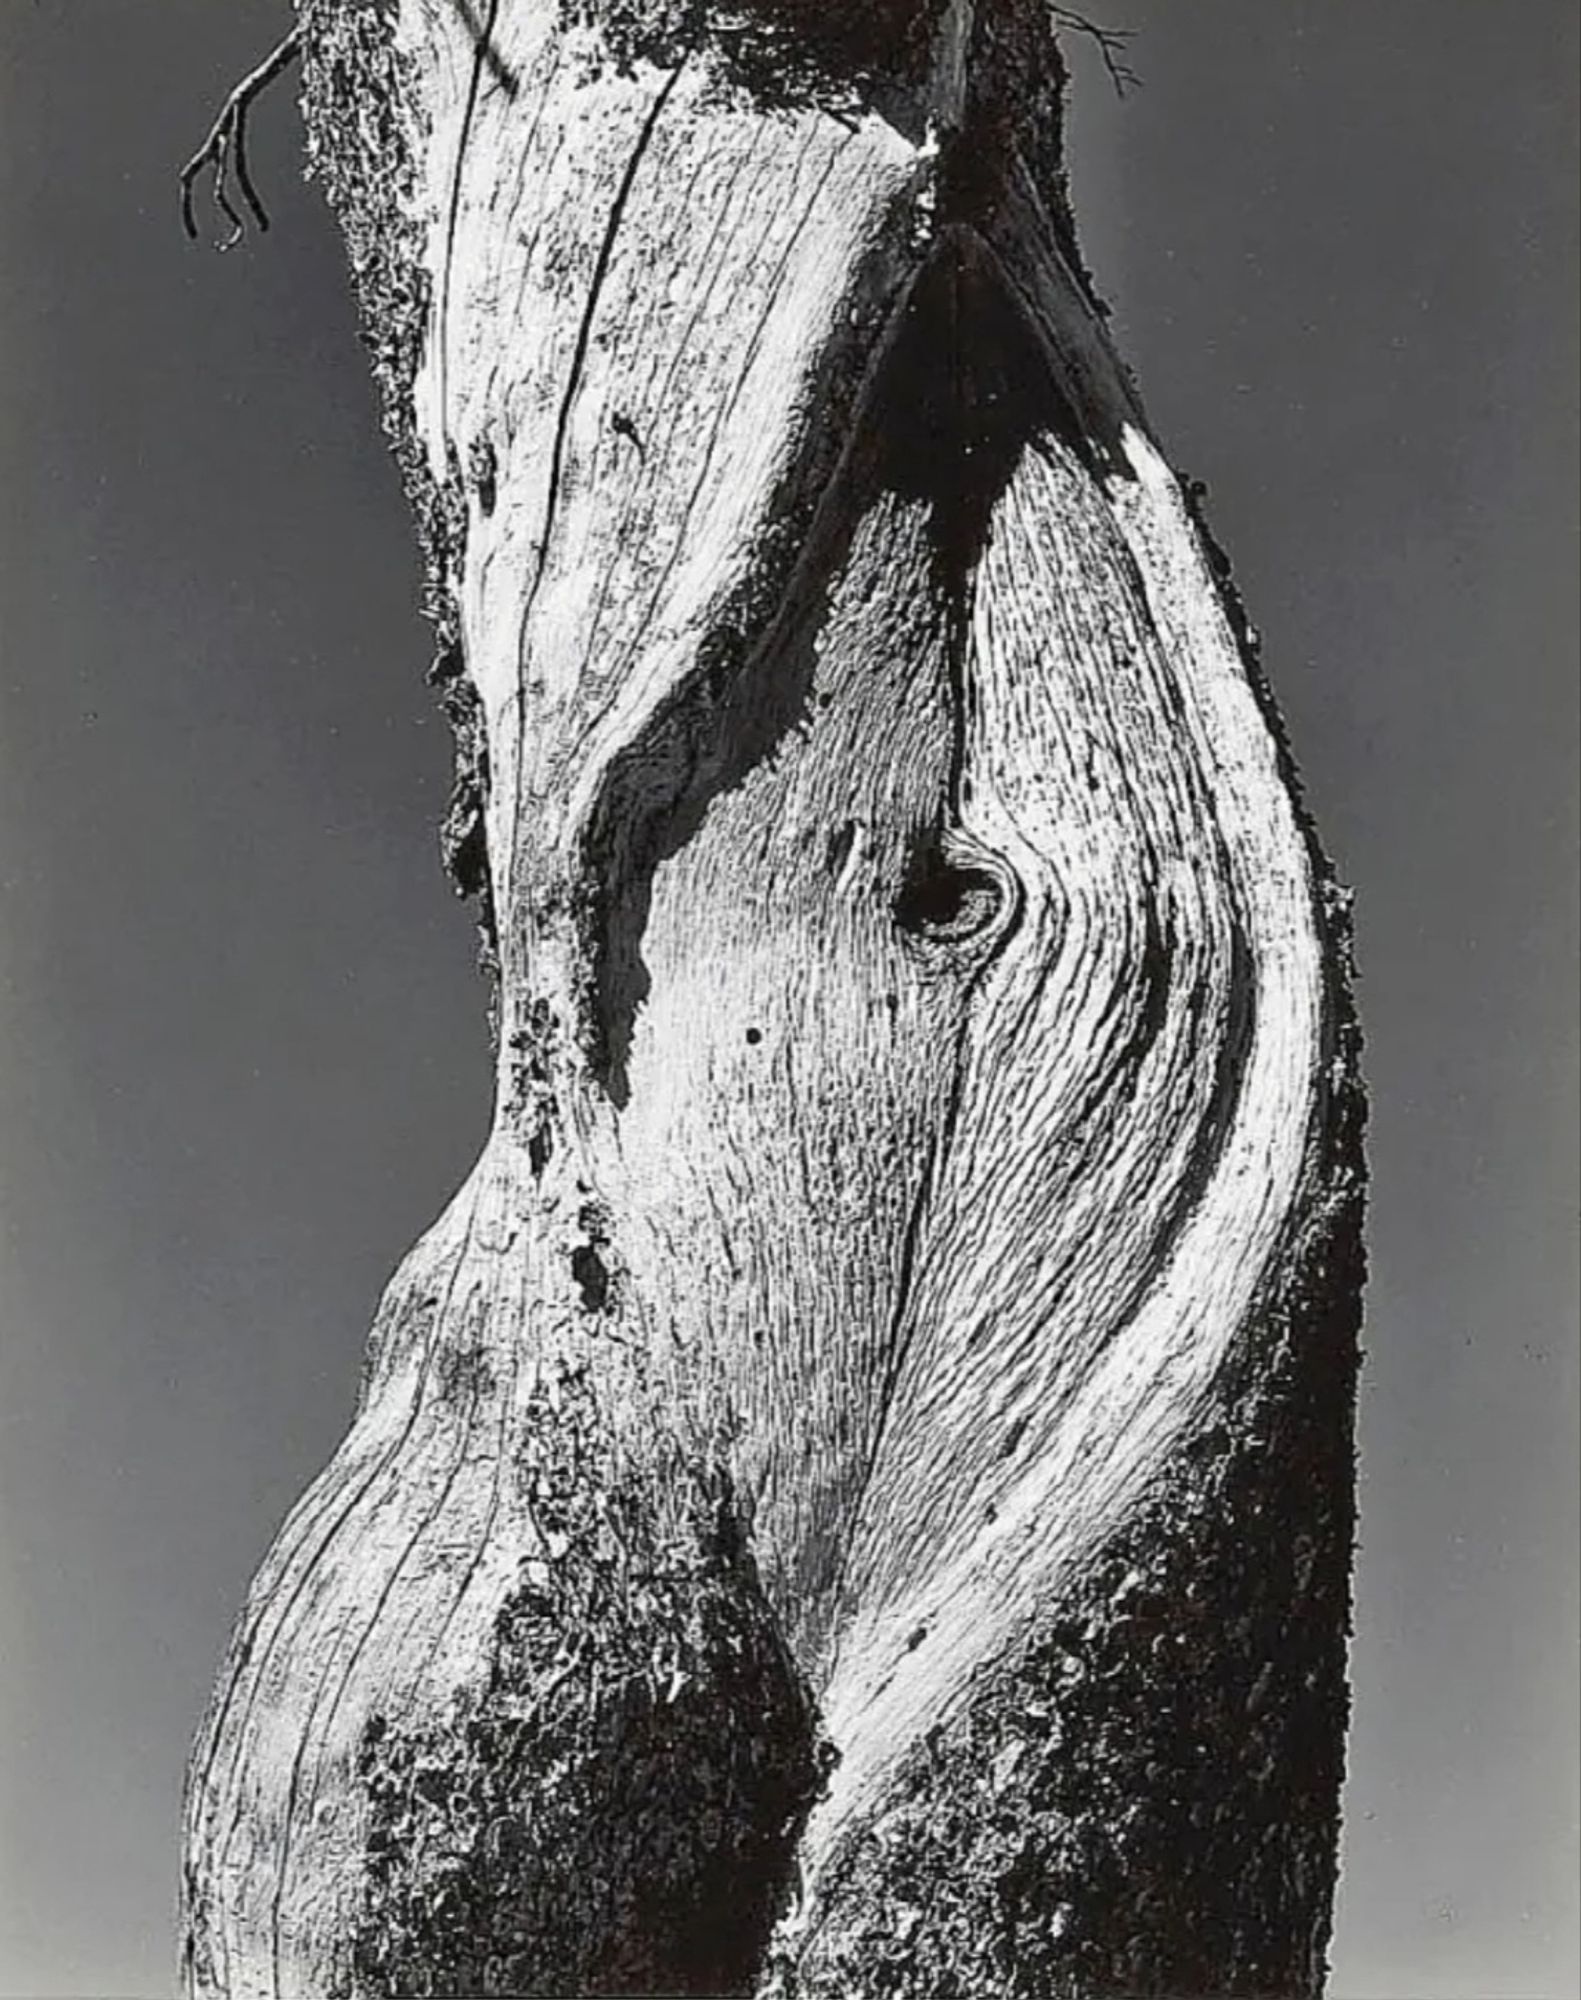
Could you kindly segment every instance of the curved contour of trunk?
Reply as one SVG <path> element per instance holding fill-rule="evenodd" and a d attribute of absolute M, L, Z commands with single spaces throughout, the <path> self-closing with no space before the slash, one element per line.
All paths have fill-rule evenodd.
<path fill-rule="evenodd" d="M 1046 9 L 1029 0 L 703 6 L 643 0 L 300 0 L 310 159 L 343 225 L 392 432 L 422 528 L 459 771 L 448 851 L 482 903 L 498 980 L 496 1117 L 472 1176 L 387 1289 L 348 1438 L 283 1528 L 250 1593 L 188 1776 L 182 1963 L 191 1995 L 711 1992 L 769 1995 L 1316 1995 L 1323 1982 L 1342 1766 L 1361 1198 L 1360 1113 L 1344 901 L 1314 840 L 1222 561 L 1148 431 L 1077 256 L 1058 157 L 1062 72 Z"/>

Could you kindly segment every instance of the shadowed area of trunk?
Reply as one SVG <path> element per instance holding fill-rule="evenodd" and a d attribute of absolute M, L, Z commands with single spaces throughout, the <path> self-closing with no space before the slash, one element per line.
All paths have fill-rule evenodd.
<path fill-rule="evenodd" d="M 1048 14 L 1024 0 L 839 8 L 500 0 L 301 1 L 308 154 L 343 227 L 392 436 L 420 524 L 459 768 L 446 849 L 481 908 L 497 978 L 495 1123 L 470 1180 L 390 1283 L 346 1442 L 283 1528 L 251 1591 L 188 1776 L 183 1975 L 194 1996 L 729 1992 L 744 1995 L 1316 1995 L 1323 1981 L 1343 1744 L 1362 1171 L 1345 903 L 1316 844 L 1221 560 L 1157 451 L 1078 262 L 1059 165 L 1060 62 Z"/>

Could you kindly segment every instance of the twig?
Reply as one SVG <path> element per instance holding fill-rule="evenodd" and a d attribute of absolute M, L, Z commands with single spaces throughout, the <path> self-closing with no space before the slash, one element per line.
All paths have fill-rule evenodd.
<path fill-rule="evenodd" d="M 194 213 L 194 186 L 206 166 L 213 169 L 212 199 L 231 226 L 231 234 L 216 247 L 225 252 L 243 239 L 247 225 L 231 198 L 232 179 L 261 233 L 269 229 L 269 218 L 249 172 L 246 150 L 246 120 L 251 103 L 298 57 L 299 33 L 294 29 L 229 94 L 202 145 L 180 173 L 182 223 L 188 237 L 196 241 L 199 233 Z"/>
<path fill-rule="evenodd" d="M 1053 10 L 1055 18 L 1061 25 L 1092 40 L 1097 48 L 1117 95 L 1123 98 L 1130 90 L 1141 87 L 1141 78 L 1127 61 L 1127 50 L 1134 37 L 1134 30 L 1109 28 L 1067 8 L 1056 6 Z"/>

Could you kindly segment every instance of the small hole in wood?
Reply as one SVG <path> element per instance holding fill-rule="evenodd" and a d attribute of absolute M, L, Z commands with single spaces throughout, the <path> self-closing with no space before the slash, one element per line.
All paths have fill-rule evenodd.
<path fill-rule="evenodd" d="M 485 438 L 473 439 L 469 452 L 469 468 L 481 510 L 485 518 L 491 517 L 495 508 L 497 496 L 497 460 L 493 445 Z"/>
<path fill-rule="evenodd" d="M 895 905 L 895 919 L 902 930 L 919 939 L 949 942 L 969 940 L 996 927 L 1004 910 L 1008 891 L 999 874 L 987 866 L 948 852 L 932 839 L 918 849 Z"/>
<path fill-rule="evenodd" d="M 586 1242 L 576 1248 L 571 1255 L 571 1273 L 580 1293 L 582 1306 L 585 1311 L 596 1313 L 602 1311 L 608 1302 L 610 1287 L 609 1273 L 595 1245 Z"/>

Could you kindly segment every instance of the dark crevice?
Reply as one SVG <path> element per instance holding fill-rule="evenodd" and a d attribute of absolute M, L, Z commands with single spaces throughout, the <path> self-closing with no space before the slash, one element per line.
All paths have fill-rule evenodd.
<path fill-rule="evenodd" d="M 1195 1134 L 1172 1201 L 1154 1239 L 1145 1266 L 1129 1296 L 1119 1305 L 1113 1324 L 1128 1324 L 1166 1269 L 1216 1173 L 1233 1132 L 1245 1082 L 1256 1025 L 1257 971 L 1243 923 L 1237 913 L 1232 919 L 1223 1019 L 1209 1012 L 1212 993 L 1201 984 L 1188 1002 L 1193 1034 L 1213 1036 L 1218 1048 L 1210 1097 L 1198 1116 Z M 1168 1013 L 1168 980 L 1154 984 L 1155 1007 Z M 1151 1032 L 1156 1037 L 1164 1022 L 1159 1017 Z"/>
<path fill-rule="evenodd" d="M 832 876 L 838 876 L 850 855 L 854 845 L 857 829 L 855 823 L 848 821 L 829 837 L 826 853 L 826 870 Z"/>
<path fill-rule="evenodd" d="M 609 1272 L 595 1243 L 584 1243 L 573 1250 L 570 1261 L 572 1276 L 579 1290 L 583 1309 L 591 1313 L 601 1312 L 608 1303 L 610 1288 Z"/>
<path fill-rule="evenodd" d="M 497 501 L 497 454 L 487 438 L 475 438 L 470 446 L 468 467 L 471 483 L 478 496 L 480 508 L 485 518 L 492 517 Z"/>
<path fill-rule="evenodd" d="M 1112 1106 L 1127 1107 L 1132 1101 L 1139 1072 L 1170 1017 L 1173 976 L 1180 948 L 1171 914 L 1150 891 L 1141 900 L 1143 939 L 1132 969 L 1132 982 L 1125 1011 L 1120 1015 L 1107 1055 L 1069 1114 L 1070 1130 L 1083 1136 L 1085 1159 L 1107 1137 L 1112 1124 Z"/>
<path fill-rule="evenodd" d="M 610 1304 L 613 1288 L 612 1274 L 603 1254 L 609 1243 L 609 1222 L 607 1213 L 599 1202 L 589 1200 L 579 1210 L 579 1223 L 584 1240 L 571 1251 L 570 1268 L 583 1311 L 595 1314 L 603 1312 Z"/>
<path fill-rule="evenodd" d="M 500 0 L 490 0 L 487 17 L 481 20 L 472 0 L 452 0 L 455 9 L 473 40 L 475 59 L 487 68 L 492 80 L 507 98 L 514 99 L 520 87 L 517 75 L 504 61 L 494 44 L 493 35 Z"/>

